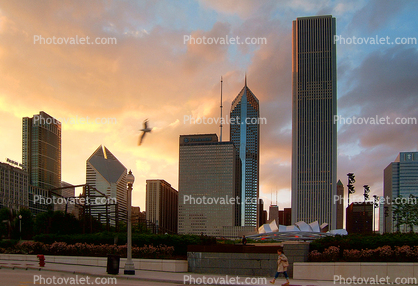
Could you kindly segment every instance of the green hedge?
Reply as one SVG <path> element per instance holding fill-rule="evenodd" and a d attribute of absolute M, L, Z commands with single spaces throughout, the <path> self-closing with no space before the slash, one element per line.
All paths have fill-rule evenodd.
<path fill-rule="evenodd" d="M 331 246 L 339 247 L 341 252 L 347 249 L 348 250 L 357 249 L 355 250 L 370 249 L 374 249 L 379 247 L 388 246 L 395 249 L 395 246 L 402 246 L 406 245 L 411 247 L 418 246 L 418 234 L 412 233 L 390 233 L 386 234 L 370 234 L 366 235 L 358 234 L 353 234 L 342 236 L 338 235 L 334 237 L 327 237 L 316 240 L 310 243 L 310 251 L 316 250 L 317 251 L 322 252 Z"/>
<path fill-rule="evenodd" d="M 159 245 L 174 246 L 174 255 L 187 255 L 187 245 L 216 244 L 216 239 L 212 237 L 205 237 L 194 235 L 170 235 L 166 234 L 162 235 L 154 234 L 132 234 L 132 245 L 135 246 L 142 247 L 145 245 L 152 245 L 157 246 Z M 46 234 L 36 235 L 33 240 L 47 244 L 51 244 L 55 242 L 64 242 L 68 244 L 83 243 L 96 244 L 94 245 L 105 244 L 113 245 L 115 241 L 115 237 L 117 237 L 117 244 L 122 245 L 126 244 L 126 234 L 103 232 L 105 233 L 85 234 L 63 235 Z"/>
<path fill-rule="evenodd" d="M 12 247 L 17 244 L 18 240 L 0 240 L 0 248 L 4 248 L 4 249 Z"/>

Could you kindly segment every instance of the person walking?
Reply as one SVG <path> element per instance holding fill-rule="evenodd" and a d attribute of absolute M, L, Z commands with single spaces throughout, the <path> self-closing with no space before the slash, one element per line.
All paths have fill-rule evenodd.
<path fill-rule="evenodd" d="M 244 234 L 242 237 L 242 244 L 245 245 L 246 245 L 247 241 L 246 237 L 245 236 Z"/>
<path fill-rule="evenodd" d="M 286 279 L 286 283 L 282 284 L 283 285 L 288 285 L 290 284 L 289 279 L 289 277 L 287 273 L 287 268 L 289 265 L 288 260 L 284 253 L 282 249 L 279 249 L 277 250 L 278 258 L 277 262 L 278 266 L 277 271 L 272 281 L 269 282 L 272 284 L 274 284 L 280 273 L 283 273 Z"/>

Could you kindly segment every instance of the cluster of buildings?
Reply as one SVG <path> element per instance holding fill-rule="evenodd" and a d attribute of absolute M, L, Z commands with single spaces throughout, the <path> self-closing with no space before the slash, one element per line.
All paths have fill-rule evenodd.
<path fill-rule="evenodd" d="M 343 200 L 335 201 L 336 196 L 345 198 L 343 183 L 337 179 L 337 126 L 334 121 L 337 110 L 336 44 L 333 40 L 336 33 L 336 20 L 331 16 L 300 17 L 293 21 L 292 60 L 292 207 L 280 210 L 276 204 L 269 207 L 269 218 L 259 195 L 260 125 L 259 100 L 247 85 L 246 79 L 244 86 L 231 104 L 230 118 L 238 119 L 230 122 L 230 141 L 222 141 L 222 126 L 219 139 L 217 134 L 201 134 L 179 135 L 179 171 L 178 192 L 165 180 L 146 180 L 146 212 L 140 212 L 139 208 L 134 208 L 133 213 L 156 232 L 207 235 L 221 237 L 236 237 L 255 230 L 268 221 L 275 220 L 277 225 L 290 225 L 302 221 L 309 223 L 327 224 L 330 229 L 344 229 L 344 211 L 346 211 L 346 226 L 349 232 L 365 232 L 374 230 L 376 203 L 352 204 L 346 209 Z M 105 147 L 100 145 L 86 161 L 86 185 L 75 186 L 61 181 L 61 124 L 43 111 L 31 118 L 23 117 L 22 150 L 22 165 L 10 160 L 6 163 L 0 163 L 0 206 L 13 209 L 28 208 L 35 214 L 46 210 L 47 206 L 37 203 L 35 196 L 50 196 L 73 197 L 77 187 L 83 188 L 83 196 L 97 200 L 86 209 L 83 205 L 82 215 L 87 212 L 102 222 L 112 225 L 127 218 L 126 167 Z M 411 194 L 418 196 L 418 152 L 401 152 L 395 162 L 390 163 L 384 171 L 384 197 L 407 197 Z M 395 231 L 392 206 L 386 203 L 379 205 L 380 231 L 389 232 Z M 114 198 L 116 201 L 104 202 L 96 198 Z M 52 120 L 33 120 L 37 117 L 48 118 Z"/>

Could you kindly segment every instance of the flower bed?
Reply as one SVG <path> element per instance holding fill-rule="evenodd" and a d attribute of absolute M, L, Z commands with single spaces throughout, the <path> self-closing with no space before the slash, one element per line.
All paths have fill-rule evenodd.
<path fill-rule="evenodd" d="M 338 246 L 331 246 L 325 249 L 322 253 L 317 250 L 314 250 L 309 253 L 309 261 L 312 262 L 418 262 L 418 246 L 414 246 L 412 247 L 408 245 L 391 247 L 387 245 L 373 249 L 345 249 L 341 250 Z"/>

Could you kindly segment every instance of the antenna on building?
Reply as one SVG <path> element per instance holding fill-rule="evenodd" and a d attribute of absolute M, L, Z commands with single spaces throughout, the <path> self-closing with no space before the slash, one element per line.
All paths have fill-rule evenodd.
<path fill-rule="evenodd" d="M 221 75 L 221 95 L 220 108 L 221 112 L 220 117 L 220 142 L 222 142 L 222 120 L 223 122 L 222 117 L 222 107 L 223 109 L 222 102 L 222 88 L 223 80 Z"/>
<path fill-rule="evenodd" d="M 277 185 L 276 187 L 276 205 L 278 205 L 277 202 L 277 196 L 278 192 L 277 189 Z"/>

